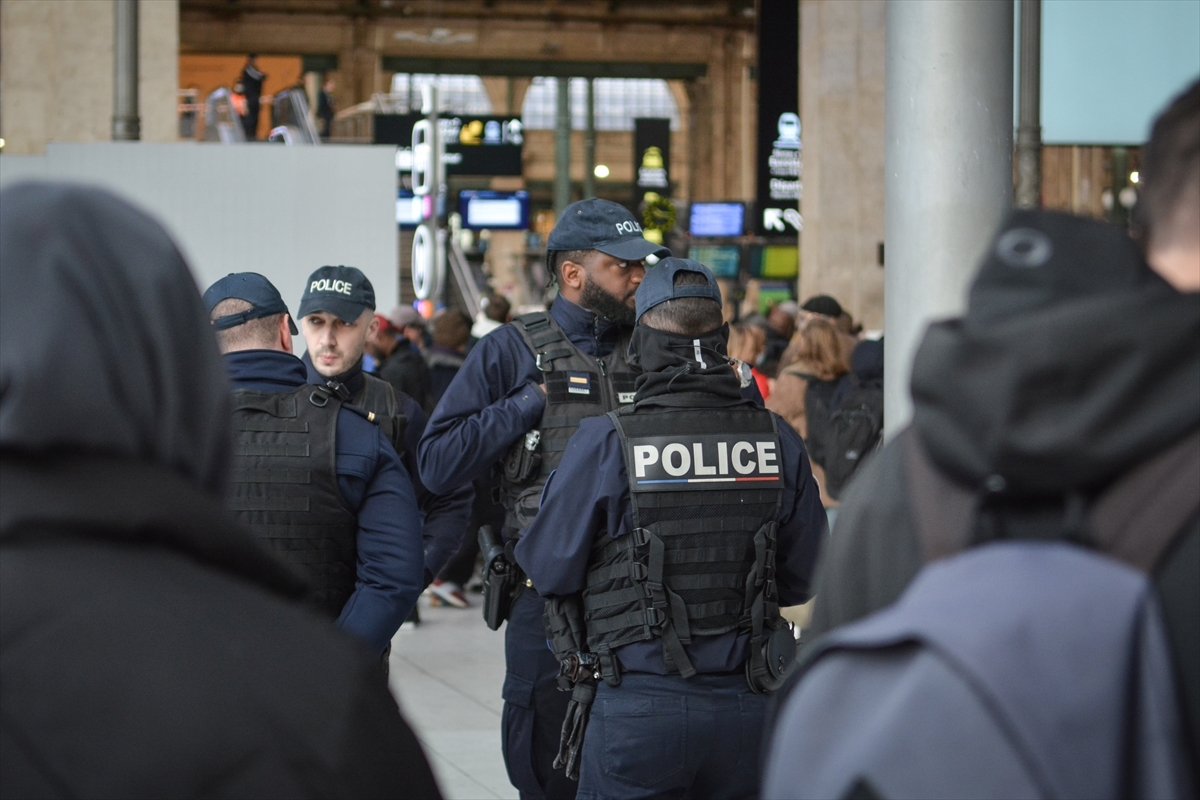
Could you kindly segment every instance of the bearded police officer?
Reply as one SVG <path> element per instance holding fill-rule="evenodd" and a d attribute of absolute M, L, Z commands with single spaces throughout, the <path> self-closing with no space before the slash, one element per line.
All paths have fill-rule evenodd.
<path fill-rule="evenodd" d="M 648 271 L 636 294 L 637 324 L 629 347 L 630 361 L 642 370 L 633 405 L 582 421 L 546 486 L 538 515 L 515 547 L 516 560 L 549 603 L 548 632 L 566 680 L 577 682 L 560 763 L 572 770 L 578 758 L 579 798 L 626 798 L 651 796 L 750 797 L 756 792 L 760 734 L 770 691 L 779 686 L 794 655 L 794 638 L 777 609 L 807 600 L 810 574 L 827 525 L 801 438 L 781 418 L 743 398 L 736 373 L 725 353 L 729 327 L 723 324 L 720 292 L 710 271 L 698 262 L 670 257 Z"/>
<path fill-rule="evenodd" d="M 651 254 L 666 256 L 670 251 L 643 239 L 639 224 L 625 208 L 606 200 L 588 199 L 568 206 L 548 239 L 548 264 L 561 289 L 549 312 L 523 315 L 478 341 L 431 416 L 420 450 L 421 474 L 431 488 L 440 491 L 463 485 L 497 467 L 501 469 L 503 502 L 506 508 L 505 534 L 511 540 L 533 519 L 544 482 L 581 419 L 606 412 L 632 400 L 635 374 L 626 361 L 626 347 L 633 318 L 634 294 L 645 273 L 644 259 Z M 542 600 L 528 586 L 513 603 L 506 631 L 506 677 L 504 685 L 503 742 L 508 776 L 523 798 L 573 798 L 576 784 L 552 768 L 568 698 L 554 688 L 558 665 L 545 643 Z"/>
<path fill-rule="evenodd" d="M 397 629 L 415 605 L 422 588 L 423 563 L 420 520 L 409 475 L 378 426 L 345 405 L 329 389 L 307 385 L 304 364 L 292 354 L 292 337 L 297 332 L 279 292 L 266 278 L 253 272 L 222 277 L 205 292 L 204 301 L 234 388 L 235 465 L 231 503 L 232 512 L 264 542 L 309 579 L 314 601 L 344 630 L 361 638 L 374 652 L 382 655 Z"/>
<path fill-rule="evenodd" d="M 373 415 L 397 451 L 412 480 L 423 521 L 425 568 L 423 586 L 427 586 L 460 546 L 470 515 L 473 492 L 470 483 L 441 493 L 430 492 L 421 480 L 416 457 L 417 445 L 427 423 L 426 413 L 411 397 L 394 389 L 389 383 L 363 371 L 363 354 L 368 340 L 378 329 L 379 321 L 374 312 L 376 306 L 373 285 L 359 269 L 345 266 L 327 266 L 317 269 L 308 280 L 298 309 L 307 350 L 303 358 L 309 383 L 328 385 L 350 402 Z"/>

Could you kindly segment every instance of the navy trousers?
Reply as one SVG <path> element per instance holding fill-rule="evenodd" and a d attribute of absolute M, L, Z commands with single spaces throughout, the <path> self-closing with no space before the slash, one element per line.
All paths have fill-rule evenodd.
<path fill-rule="evenodd" d="M 544 602 L 534 591 L 526 589 L 515 602 L 505 630 L 506 643 L 506 675 L 503 687 L 502 746 L 509 779 L 523 800 L 573 800 L 578 784 L 566 778 L 564 771 L 553 769 L 552 764 L 557 753 L 570 693 L 557 691 L 556 677 L 560 668 L 548 646 L 543 619 Z"/>
<path fill-rule="evenodd" d="M 689 679 L 640 673 L 625 673 L 619 688 L 600 683 L 589 719 L 580 764 L 579 800 L 623 800 L 635 798 L 709 798 L 716 800 L 756 797 L 764 723 L 769 697 L 750 692 L 744 675 L 698 675 Z"/>

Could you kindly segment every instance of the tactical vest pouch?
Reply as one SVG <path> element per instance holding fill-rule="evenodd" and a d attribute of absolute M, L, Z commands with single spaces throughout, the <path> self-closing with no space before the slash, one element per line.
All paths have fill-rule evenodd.
<path fill-rule="evenodd" d="M 503 543 L 490 526 L 482 526 L 478 534 L 479 546 L 484 558 L 483 565 L 483 617 L 489 629 L 498 630 L 501 624 L 510 617 L 513 603 L 520 590 L 520 572 L 509 560 Z"/>
<path fill-rule="evenodd" d="M 541 432 L 535 429 L 530 431 L 513 445 L 503 463 L 503 476 L 506 481 L 516 484 L 526 482 L 537 476 L 542 462 L 542 457 L 538 450 L 541 437 Z"/>

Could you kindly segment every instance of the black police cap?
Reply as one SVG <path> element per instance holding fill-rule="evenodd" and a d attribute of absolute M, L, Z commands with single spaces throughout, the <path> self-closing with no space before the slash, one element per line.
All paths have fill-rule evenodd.
<path fill-rule="evenodd" d="M 651 254 L 662 258 L 668 257 L 672 254 L 668 248 L 648 241 L 643 236 L 642 227 L 628 210 L 614 202 L 597 198 L 590 198 L 569 205 L 563 212 L 548 239 L 547 251 L 596 250 L 624 261 L 641 261 Z"/>
<path fill-rule="evenodd" d="M 376 310 L 375 295 L 372 284 L 358 268 L 339 265 L 321 267 L 309 276 L 299 307 L 299 314 L 301 318 L 317 312 L 330 312 L 346 323 L 352 323 L 362 315 L 363 310 Z"/>
<path fill-rule="evenodd" d="M 257 273 L 248 272 L 244 273 L 232 273 L 214 283 L 204 292 L 203 299 L 207 313 L 211 316 L 213 309 L 221 302 L 227 299 L 239 299 L 251 304 L 251 308 L 243 312 L 219 317 L 211 322 L 214 329 L 223 330 L 235 327 L 251 320 L 282 313 L 289 314 L 289 327 L 292 335 L 298 335 L 298 331 L 288 309 L 279 292 L 267 278 Z"/>

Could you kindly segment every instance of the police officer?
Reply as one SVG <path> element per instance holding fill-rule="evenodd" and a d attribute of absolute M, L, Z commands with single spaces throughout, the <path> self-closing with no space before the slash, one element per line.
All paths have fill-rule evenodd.
<path fill-rule="evenodd" d="M 345 266 L 323 266 L 308 278 L 298 310 L 307 350 L 303 358 L 309 383 L 328 384 L 344 394 L 344 399 L 372 414 L 394 446 L 411 478 L 423 520 L 425 563 L 423 586 L 427 586 L 462 543 L 471 511 L 473 490 L 470 484 L 434 494 L 421 481 L 416 457 L 417 445 L 427 423 L 426 413 L 411 397 L 394 389 L 389 383 L 363 371 L 363 354 L 369 337 L 377 332 L 379 322 L 375 314 L 375 295 L 372 284 L 359 269 Z"/>
<path fill-rule="evenodd" d="M 313 601 L 346 631 L 361 638 L 375 653 L 383 654 L 396 630 L 412 610 L 422 589 L 423 564 L 420 519 L 409 475 L 377 425 L 344 405 L 331 391 L 307 385 L 304 364 L 292 354 L 292 337 L 297 331 L 276 288 L 263 275 L 239 272 L 220 279 L 205 292 L 204 301 L 233 385 L 234 425 L 236 436 L 231 509 L 256 535 L 310 579 Z"/>
<path fill-rule="evenodd" d="M 670 257 L 648 271 L 636 294 L 637 324 L 629 347 L 631 361 L 642 368 L 633 405 L 582 421 L 546 486 L 539 513 L 514 549 L 517 560 L 544 598 L 576 598 L 583 635 L 570 649 L 561 647 L 562 630 L 551 629 L 551 640 L 576 680 L 597 687 L 589 718 L 585 701 L 573 726 L 586 729 L 579 764 L 579 798 L 626 798 L 651 796 L 750 797 L 756 792 L 760 737 L 769 693 L 781 683 L 796 648 L 790 627 L 781 621 L 778 608 L 807 600 L 811 573 L 826 520 L 800 436 L 779 417 L 744 398 L 726 352 L 728 326 L 723 324 L 720 292 L 712 273 L 698 262 Z"/>
<path fill-rule="evenodd" d="M 651 254 L 669 256 L 669 251 L 644 239 L 639 225 L 625 208 L 606 200 L 590 199 L 568 205 L 548 239 L 548 264 L 559 284 L 559 294 L 548 313 L 523 314 L 477 342 L 433 413 L 420 446 L 421 476 L 437 492 L 468 483 L 502 464 L 502 496 L 506 509 L 505 534 L 511 540 L 532 521 L 544 482 L 582 418 L 604 413 L 632 400 L 635 373 L 626 361 L 626 347 L 633 318 L 634 294 L 645 273 L 644 259 Z M 558 665 L 545 643 L 542 599 L 528 586 L 513 604 L 506 631 L 506 677 L 504 685 L 503 744 L 508 776 L 523 798 L 573 798 L 576 784 L 552 768 L 569 697 L 554 688 Z"/>

